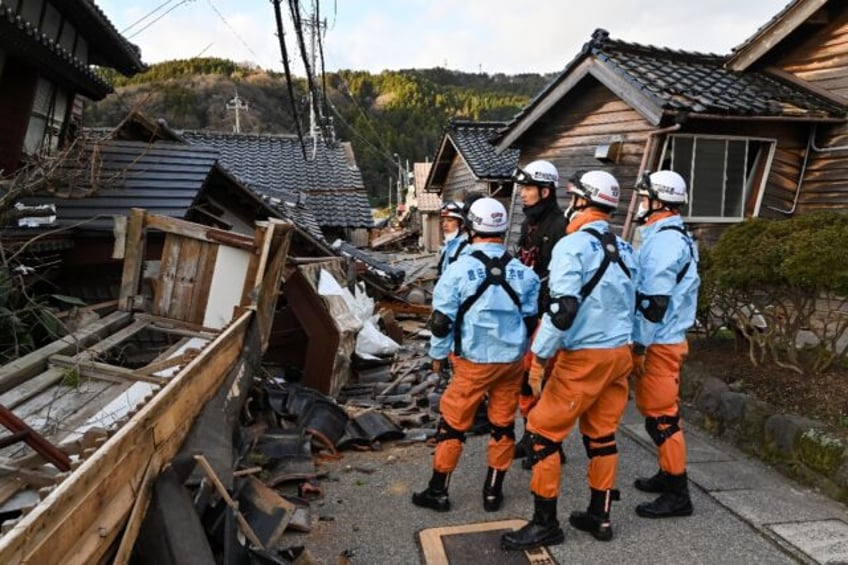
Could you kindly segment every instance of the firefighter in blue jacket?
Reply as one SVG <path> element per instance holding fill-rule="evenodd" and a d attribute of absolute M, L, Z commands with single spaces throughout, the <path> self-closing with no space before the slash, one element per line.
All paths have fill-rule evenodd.
<path fill-rule="evenodd" d="M 441 399 L 432 476 L 427 489 L 413 494 L 412 500 L 415 505 L 441 511 L 450 510 L 448 494 L 449 477 L 458 464 L 466 432 L 471 428 L 478 405 L 488 395 L 488 417 L 491 427 L 488 449 L 488 470 L 483 489 L 483 506 L 486 511 L 498 511 L 503 501 L 502 487 L 504 476 L 512 460 L 515 441 L 514 423 L 523 371 L 523 357 L 528 345 L 530 332 L 535 324 L 540 281 L 536 274 L 507 253 L 502 239 L 508 227 L 507 211 L 497 200 L 485 197 L 474 201 L 468 212 L 470 242 L 469 253 L 463 254 L 445 270 L 434 289 L 430 327 L 432 335 L 429 353 L 437 373 L 450 353 L 453 361 L 453 376 Z"/>
<path fill-rule="evenodd" d="M 694 324 L 700 280 L 697 267 L 698 261 L 697 248 L 682 222 L 680 208 L 687 203 L 686 183 L 678 173 L 667 169 L 645 176 L 637 187 L 641 200 L 636 219 L 641 224 L 641 245 L 638 251 L 637 307 L 633 338 L 634 382 L 636 404 L 645 419 L 645 427 L 657 447 L 659 468 L 655 475 L 635 480 L 635 487 L 642 491 L 661 494 L 653 501 L 640 504 L 635 508 L 638 515 L 650 518 L 660 518 L 691 515 L 693 511 L 688 489 L 686 469 L 686 447 L 680 420 L 678 392 L 681 366 L 688 351 L 686 332 Z"/>
<path fill-rule="evenodd" d="M 465 221 L 463 213 L 463 206 L 460 202 L 452 201 L 448 201 L 443 204 L 440 211 L 441 224 L 444 243 L 441 253 L 438 260 L 438 277 L 442 274 L 449 264 L 455 261 L 468 244 L 468 238 L 464 230 Z"/>
<path fill-rule="evenodd" d="M 578 421 L 588 459 L 587 472 L 590 500 L 587 510 L 571 512 L 570 525 L 603 541 L 611 540 L 610 503 L 619 498 L 615 486 L 618 458 L 615 434 L 628 400 L 628 377 L 632 371 L 631 340 L 635 302 L 634 278 L 636 265 L 632 247 L 611 232 L 609 220 L 619 201 L 620 191 L 617 180 L 604 170 L 574 174 L 566 188 L 572 199 L 566 213 L 568 218 L 567 235 L 556 244 L 552 254 L 549 283 L 550 303 L 531 347 L 534 357 L 528 381 L 539 403 L 529 412 L 527 428 L 533 441 L 531 490 L 534 496 L 534 513 L 531 521 L 521 529 L 502 535 L 502 546 L 507 549 L 524 550 L 546 545 L 562 543 L 564 535 L 557 518 L 557 499 L 560 489 L 562 465 L 562 443 Z M 552 366 L 550 374 L 542 388 L 543 375 L 549 360 Z"/>

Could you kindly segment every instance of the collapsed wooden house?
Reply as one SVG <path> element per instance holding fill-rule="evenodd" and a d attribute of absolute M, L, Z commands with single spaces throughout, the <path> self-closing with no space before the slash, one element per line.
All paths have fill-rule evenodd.
<path fill-rule="evenodd" d="M 245 373 L 247 365 L 239 364 L 248 334 L 258 334 L 262 351 L 267 343 L 292 231 L 292 224 L 277 220 L 259 222 L 252 237 L 133 209 L 115 249 L 123 253 L 123 276 L 117 309 L 100 320 L 0 368 L 0 421 L 14 433 L 0 440 L 0 514 L 21 516 L 4 521 L 0 538 L 0 563 L 93 563 L 109 558 L 122 563 L 128 559 L 146 510 L 153 481 L 175 455 L 205 403 L 222 388 L 226 376 L 234 371 Z M 127 363 L 121 351 L 133 342 L 148 353 L 148 359 Z M 164 234 L 164 244 L 145 247 L 147 238 Z"/>

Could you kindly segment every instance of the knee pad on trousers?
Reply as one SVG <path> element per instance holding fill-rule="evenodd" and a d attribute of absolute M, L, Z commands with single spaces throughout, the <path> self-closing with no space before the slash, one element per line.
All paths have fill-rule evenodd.
<path fill-rule="evenodd" d="M 592 438 L 586 435 L 582 436 L 585 451 L 588 458 L 590 459 L 597 456 L 603 456 L 616 454 L 618 452 L 616 443 L 615 443 L 615 434 L 610 434 L 610 435 L 597 438 Z M 590 442 L 596 443 L 611 444 L 598 447 L 590 448 Z"/>
<path fill-rule="evenodd" d="M 466 441 L 466 435 L 464 431 L 457 430 L 450 426 L 443 418 L 439 420 L 435 437 L 437 443 L 452 439 L 455 439 L 463 443 Z"/>
<path fill-rule="evenodd" d="M 533 447 L 528 456 L 529 461 L 534 466 L 541 461 L 551 455 L 558 453 L 561 462 L 565 460 L 565 456 L 563 451 L 561 442 L 556 442 L 538 434 L 531 433 L 530 437 Z M 542 449 L 536 450 L 535 446 L 542 446 Z"/>
<path fill-rule="evenodd" d="M 656 446 L 660 446 L 669 438 L 680 430 L 679 423 L 679 413 L 672 416 L 665 415 L 657 417 L 646 417 L 645 422 L 645 428 Z M 659 428 L 660 425 L 667 425 L 666 429 L 660 430 Z"/>
<path fill-rule="evenodd" d="M 491 423 L 491 428 L 490 433 L 491 437 L 496 441 L 500 441 L 503 437 L 508 437 L 514 441 L 515 439 L 514 422 L 510 424 L 505 426 L 497 426 Z"/>

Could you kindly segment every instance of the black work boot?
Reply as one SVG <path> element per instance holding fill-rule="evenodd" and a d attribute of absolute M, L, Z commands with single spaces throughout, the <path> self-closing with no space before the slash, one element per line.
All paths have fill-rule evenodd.
<path fill-rule="evenodd" d="M 679 475 L 667 475 L 667 488 L 658 498 L 651 502 L 639 504 L 636 508 L 636 512 L 639 516 L 649 518 L 662 518 L 682 516 L 690 516 L 693 512 L 693 508 L 689 494 L 687 480 L 687 475 L 685 472 Z"/>
<path fill-rule="evenodd" d="M 428 488 L 421 492 L 413 493 L 412 498 L 413 504 L 420 507 L 430 508 L 439 512 L 445 512 L 450 510 L 450 502 L 448 496 L 448 488 L 450 473 L 445 473 L 434 471 L 429 482 Z"/>
<path fill-rule="evenodd" d="M 661 469 L 659 469 L 656 474 L 650 477 L 637 478 L 634 482 L 635 488 L 643 492 L 656 493 L 663 493 L 666 489 L 669 475 Z"/>
<path fill-rule="evenodd" d="M 483 489 L 483 506 L 485 511 L 492 512 L 499 510 L 502 504 L 503 500 L 502 486 L 506 470 L 498 470 L 488 467 L 485 483 Z"/>
<path fill-rule="evenodd" d="M 555 545 L 564 542 L 564 533 L 556 516 L 557 498 L 548 499 L 534 495 L 534 514 L 532 520 L 519 530 L 505 533 L 501 538 L 501 548 L 512 550 L 526 550 L 548 545 Z"/>
<path fill-rule="evenodd" d="M 614 489 L 600 490 L 590 489 L 591 493 L 589 506 L 586 511 L 573 511 L 569 518 L 569 522 L 574 528 L 591 533 L 597 539 L 601 541 L 610 541 L 613 537 L 610 519 L 610 509 L 612 501 L 617 501 L 621 498 L 619 491 Z"/>

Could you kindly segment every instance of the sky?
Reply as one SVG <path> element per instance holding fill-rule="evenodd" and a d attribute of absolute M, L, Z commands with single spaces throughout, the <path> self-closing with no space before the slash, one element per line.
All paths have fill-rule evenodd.
<path fill-rule="evenodd" d="M 783 8 L 788 0 L 515 0 L 325 0 L 317 5 L 321 19 L 327 22 L 323 37 L 324 67 L 328 72 L 343 69 L 366 70 L 376 73 L 386 70 L 441 67 L 460 71 L 515 74 L 526 72 L 546 73 L 560 71 L 574 57 L 596 28 L 605 28 L 613 39 L 685 50 L 725 54 L 745 40 Z M 141 48 L 143 60 L 149 64 L 165 60 L 209 56 L 254 63 L 265 69 L 283 71 L 282 58 L 276 32 L 274 5 L 270 0 L 95 0 L 121 33 Z M 304 76 L 290 19 L 284 17 L 283 28 L 294 74 Z M 318 0 L 302 0 L 302 7 L 310 13 Z M 289 2 L 281 1 L 284 15 Z"/>

